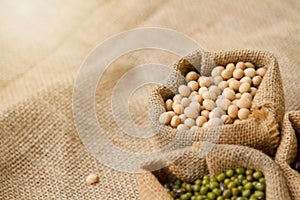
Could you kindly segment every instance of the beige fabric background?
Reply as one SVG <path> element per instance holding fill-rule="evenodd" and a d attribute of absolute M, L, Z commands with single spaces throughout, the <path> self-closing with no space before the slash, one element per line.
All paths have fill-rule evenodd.
<path fill-rule="evenodd" d="M 278 59 L 281 69 L 286 97 L 286 110 L 299 110 L 300 86 L 298 79 L 300 72 L 300 2 L 296 0 L 277 1 L 267 0 L 235 1 L 231 3 L 220 1 L 103 1 L 91 0 L 87 1 L 73 0 L 60 1 L 16 0 L 2 0 L 0 4 L 0 118 L 0 199 L 140 199 L 136 175 L 122 173 L 102 165 L 86 152 L 77 134 L 73 123 L 71 106 L 73 82 L 84 59 L 95 46 L 107 38 L 122 31 L 134 28 L 152 26 L 170 28 L 181 32 L 193 38 L 206 49 L 210 51 L 241 49 L 258 49 L 271 51 Z M 126 59 L 115 64 L 118 68 L 112 68 L 109 78 L 103 81 L 108 86 L 115 85 L 116 79 L 136 64 L 153 59 L 170 65 L 177 57 L 169 56 L 164 58 L 151 53 L 142 62 L 138 53 L 132 56 L 133 62 L 127 64 Z M 85 177 L 91 172 L 99 174 L 101 183 L 91 187 L 85 186 Z M 99 96 L 110 93 L 99 86 Z M 135 102 L 141 102 L 142 95 L 137 94 Z M 140 122 L 143 115 L 136 114 L 136 120 Z"/>

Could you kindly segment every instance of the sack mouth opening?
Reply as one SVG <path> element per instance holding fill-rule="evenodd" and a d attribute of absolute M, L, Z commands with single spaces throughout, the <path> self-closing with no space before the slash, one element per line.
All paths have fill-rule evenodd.
<path fill-rule="evenodd" d="M 212 176 L 216 176 L 221 173 L 225 172 L 226 170 L 233 169 L 240 167 L 260 171 L 263 173 L 267 183 L 266 195 L 270 195 L 272 192 L 268 192 L 269 189 L 273 190 L 279 186 L 281 187 L 285 186 L 286 182 L 281 182 L 283 175 L 279 166 L 269 156 L 258 150 L 248 147 L 240 145 L 228 145 L 218 144 L 216 149 L 212 150 L 204 159 L 201 164 L 205 164 L 205 169 L 202 169 L 198 174 L 193 176 L 193 180 L 186 181 L 176 175 L 176 171 L 175 173 L 170 170 L 170 166 L 162 168 L 162 169 L 150 172 L 160 184 L 159 187 L 164 190 L 163 184 L 170 183 L 177 179 L 181 179 L 181 180 L 189 183 L 202 178 L 206 175 Z M 181 166 L 186 167 L 182 162 L 181 165 L 176 168 L 179 170 L 183 170 Z M 193 159 L 193 156 L 189 156 L 187 157 L 183 157 L 183 159 Z M 185 168 L 183 173 L 190 171 Z M 224 157 L 223 152 L 227 152 Z M 167 190 L 164 191 L 168 194 Z M 267 184 L 269 183 L 272 185 Z"/>
<path fill-rule="evenodd" d="M 278 122 L 276 112 L 276 102 L 273 102 L 272 99 L 268 100 L 269 96 L 264 89 L 270 84 L 268 78 L 273 76 L 272 75 L 274 69 L 277 74 L 277 62 L 275 57 L 271 54 L 267 52 L 256 50 L 245 50 L 218 52 L 202 52 L 198 50 L 180 59 L 175 63 L 173 76 L 171 74 L 168 78 L 166 85 L 156 87 L 152 92 L 150 104 L 154 109 L 160 107 L 154 111 L 155 115 L 150 115 L 152 127 L 158 132 L 158 145 L 162 145 L 171 140 L 178 134 L 178 130 L 170 126 L 159 123 L 159 116 L 164 112 L 166 112 L 165 105 L 165 101 L 175 95 L 174 88 L 178 88 L 180 84 L 184 80 L 176 81 L 172 80 L 173 77 L 178 77 L 178 74 L 184 75 L 191 71 L 199 71 L 196 66 L 190 64 L 199 60 L 198 66 L 202 66 L 201 54 L 207 55 L 215 60 L 217 64 L 222 64 L 224 65 L 232 62 L 245 61 L 249 61 L 256 65 L 256 67 L 263 67 L 267 68 L 266 74 L 257 90 L 257 92 L 252 101 L 251 114 L 252 116 L 235 124 L 226 124 L 214 127 L 200 127 L 194 132 L 192 137 L 197 141 L 204 139 L 209 129 L 222 127 L 226 130 L 239 129 L 243 129 L 247 127 L 251 128 L 259 126 L 268 133 L 266 137 L 262 135 L 260 136 L 270 147 L 260 147 L 261 148 L 270 151 L 270 155 L 274 154 L 279 142 L 278 135 L 279 137 Z M 221 141 L 227 141 L 225 137 L 231 137 L 230 133 L 223 131 L 222 133 L 226 134 Z M 190 130 L 179 131 L 184 135 L 189 135 L 190 137 L 191 131 Z M 252 147 L 256 148 L 257 146 L 255 141 Z M 265 114 L 259 114 L 262 112 L 255 112 L 263 110 Z M 237 144 L 230 140 L 229 144 Z M 217 66 L 216 64 L 212 68 Z"/>

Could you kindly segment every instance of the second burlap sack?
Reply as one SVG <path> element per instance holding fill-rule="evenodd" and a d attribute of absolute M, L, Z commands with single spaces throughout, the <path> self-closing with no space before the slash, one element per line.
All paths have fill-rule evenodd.
<path fill-rule="evenodd" d="M 261 150 L 269 155 L 274 155 L 279 142 L 279 133 L 278 129 L 281 124 L 285 109 L 285 104 L 283 88 L 279 67 L 276 58 L 271 54 L 267 52 L 252 50 L 241 50 L 221 52 L 204 52 L 199 50 L 194 52 L 178 61 L 175 65 L 175 72 L 171 74 L 167 82 L 164 86 L 158 86 L 153 90 L 150 101 L 151 108 L 151 112 L 150 116 L 153 129 L 157 132 L 156 139 L 157 146 L 161 148 L 172 141 L 176 141 L 175 149 L 189 145 L 195 141 L 202 141 L 207 140 L 213 143 L 226 144 L 236 144 L 248 146 Z M 268 70 L 261 83 L 253 100 L 252 105 L 253 113 L 250 118 L 239 123 L 212 128 L 198 128 L 197 132 L 187 131 L 179 131 L 171 127 L 159 123 L 159 116 L 165 111 L 164 102 L 167 99 L 172 97 L 177 89 L 181 84 L 185 84 L 184 76 L 190 71 L 196 71 L 202 75 L 208 76 L 214 67 L 220 65 L 224 66 L 229 63 L 236 63 L 240 61 L 247 62 L 251 62 L 257 67 L 264 67 Z"/>
<path fill-rule="evenodd" d="M 202 144 L 198 142 L 191 147 L 186 148 L 183 154 L 168 167 L 162 169 L 151 173 L 150 172 L 145 175 L 138 175 L 138 182 L 142 199 L 172 199 L 172 198 L 161 184 L 173 182 L 177 178 L 189 182 L 193 181 L 198 178 L 201 178 L 205 175 L 210 174 L 211 176 L 215 176 L 229 169 L 234 169 L 238 167 L 242 167 L 261 171 L 264 175 L 266 180 L 266 200 L 287 200 L 291 199 L 286 183 L 286 181 L 279 166 L 268 156 L 260 151 L 248 147 L 236 145 L 216 145 L 202 157 L 203 148 Z M 171 152 L 170 153 L 159 158 L 157 158 L 146 164 L 143 168 L 150 169 L 159 162 L 162 162 L 172 157 Z"/>
<path fill-rule="evenodd" d="M 290 166 L 294 161 L 297 155 L 297 137 L 299 137 L 300 129 L 300 111 L 293 111 L 285 114 L 283 123 L 282 128 L 281 136 L 281 140 L 277 150 L 275 160 L 280 166 L 287 181 L 287 184 L 293 199 L 300 199 L 300 174 L 295 170 L 290 167 Z"/>

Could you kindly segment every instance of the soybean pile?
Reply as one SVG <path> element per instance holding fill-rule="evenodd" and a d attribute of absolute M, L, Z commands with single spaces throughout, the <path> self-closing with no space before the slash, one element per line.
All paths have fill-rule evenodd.
<path fill-rule="evenodd" d="M 265 67 L 256 67 L 250 62 L 239 62 L 235 64 L 231 62 L 225 66 L 216 66 L 211 72 L 211 76 L 202 76 L 195 71 L 188 72 L 185 77 L 186 81 L 186 84 L 180 85 L 177 92 L 174 97 L 166 100 L 165 105 L 166 112 L 162 113 L 159 118 L 160 123 L 163 124 L 168 125 L 179 130 L 185 130 L 196 129 L 199 127 L 209 127 L 227 124 L 239 123 L 241 120 L 245 120 L 249 118 L 251 114 L 252 101 L 263 78 L 267 71 Z"/>
<path fill-rule="evenodd" d="M 251 169 L 239 168 L 233 169 L 235 170 L 230 169 L 220 174 L 215 177 L 211 177 L 207 175 L 202 178 L 203 179 L 198 179 L 191 183 L 187 183 L 182 181 L 178 179 L 171 183 L 167 183 L 163 185 L 175 200 L 261 200 L 265 199 L 266 182 L 264 176 L 262 172 Z"/>

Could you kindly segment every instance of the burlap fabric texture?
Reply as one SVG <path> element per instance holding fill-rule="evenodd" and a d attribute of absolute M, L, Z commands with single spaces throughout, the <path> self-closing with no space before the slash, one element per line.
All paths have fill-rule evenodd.
<path fill-rule="evenodd" d="M 280 166 L 287 181 L 287 184 L 293 199 L 300 199 L 300 174 L 289 166 L 292 164 L 295 159 L 297 154 L 297 137 L 299 137 L 300 129 L 300 111 L 292 111 L 285 114 L 283 124 L 281 135 L 281 140 L 278 148 L 276 154 L 275 160 Z"/>
<path fill-rule="evenodd" d="M 188 145 L 195 141 L 205 141 L 216 142 L 222 144 L 236 144 L 248 146 L 262 151 L 269 155 L 274 155 L 279 141 L 278 132 L 285 110 L 285 102 L 282 82 L 279 67 L 276 58 L 271 54 L 267 52 L 252 50 L 240 50 L 220 52 L 204 52 L 199 50 L 192 53 L 176 62 L 174 71 L 170 76 L 165 86 L 159 86 L 154 89 L 151 96 L 150 103 L 152 110 L 150 116 L 153 128 L 157 131 L 157 146 L 162 147 L 176 139 L 176 144 L 178 148 Z M 161 113 L 165 112 L 164 101 L 173 96 L 180 84 L 185 84 L 184 76 L 190 71 L 196 71 L 203 75 L 208 76 L 214 67 L 220 65 L 224 66 L 229 63 L 235 63 L 239 61 L 251 62 L 257 67 L 265 67 L 267 72 L 262 81 L 252 102 L 252 108 L 253 112 L 250 118 L 237 124 L 225 125 L 221 128 L 199 128 L 195 134 L 190 131 L 179 131 L 168 126 L 160 124 L 158 120 Z"/>
<path fill-rule="evenodd" d="M 0 170 L 1 174 L 0 193 L 0 199 L 13 199 L 20 200 L 43 199 L 68 199 L 72 200 L 111 199 L 139 199 L 139 193 L 135 174 L 123 173 L 104 165 L 86 150 L 78 134 L 72 118 L 72 97 L 73 85 L 56 83 L 57 84 L 42 92 L 36 97 L 16 106 L 10 111 L 3 114 L 0 118 L 0 133 L 2 134 L 0 138 Z M 86 185 L 86 177 L 91 173 L 100 175 L 98 184 L 90 186 Z"/>
<path fill-rule="evenodd" d="M 287 200 L 291 199 L 286 183 L 286 181 L 279 166 L 268 156 L 260 151 L 252 148 L 238 145 L 227 145 L 219 144 L 214 146 L 214 148 L 203 157 L 199 158 L 200 154 L 202 150 L 201 143 L 197 142 L 193 146 L 186 148 L 183 156 L 173 163 L 171 167 L 178 169 L 180 173 L 174 173 L 169 170 L 169 168 L 164 168 L 155 172 L 146 174 L 148 175 L 138 177 L 140 188 L 140 194 L 143 199 L 172 199 L 167 193 L 162 184 L 172 181 L 176 178 L 187 180 L 186 177 L 191 176 L 190 181 L 201 178 L 205 175 L 210 174 L 211 176 L 215 176 L 229 169 L 233 169 L 238 167 L 242 167 L 254 169 L 262 171 L 266 179 L 266 199 L 271 200 Z M 156 159 L 144 166 L 147 169 L 161 160 Z M 163 159 L 167 159 L 165 155 Z"/>

